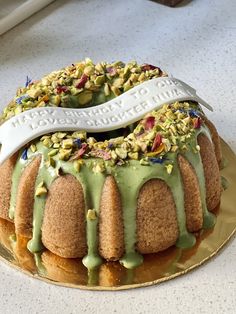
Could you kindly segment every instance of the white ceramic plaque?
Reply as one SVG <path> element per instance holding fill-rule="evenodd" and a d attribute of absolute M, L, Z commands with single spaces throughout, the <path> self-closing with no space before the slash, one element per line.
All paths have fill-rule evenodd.
<path fill-rule="evenodd" d="M 185 83 L 175 78 L 166 77 L 162 77 L 146 81 L 115 98 L 103 104 L 97 106 L 81 109 L 46 107 L 42 107 L 29 110 L 19 114 L 6 121 L 0 128 L 0 142 L 2 145 L 0 155 L 0 164 L 22 147 L 34 139 L 42 135 L 58 131 L 70 131 L 83 130 L 89 132 L 102 132 L 109 131 L 121 128 L 140 120 L 144 115 L 158 108 L 165 104 L 170 104 L 177 101 L 185 101 L 190 100 L 198 102 L 210 110 L 213 108 L 197 95 L 195 90 Z"/>

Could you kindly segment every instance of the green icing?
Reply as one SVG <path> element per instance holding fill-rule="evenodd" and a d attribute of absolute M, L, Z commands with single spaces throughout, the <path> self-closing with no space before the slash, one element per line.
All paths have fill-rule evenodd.
<path fill-rule="evenodd" d="M 15 210 L 17 195 L 18 187 L 21 175 L 24 169 L 29 162 L 29 160 L 25 160 L 21 158 L 21 153 L 20 153 L 13 172 L 12 178 L 11 195 L 9 213 L 9 218 L 13 220 L 14 218 Z"/>
<path fill-rule="evenodd" d="M 36 266 L 40 275 L 45 276 L 47 273 L 45 266 L 43 264 L 42 259 L 41 257 L 42 253 L 34 253 L 34 258 Z"/>
<path fill-rule="evenodd" d="M 228 158 L 223 157 L 221 161 L 220 168 L 221 170 L 227 167 L 227 166 L 229 162 L 227 159 Z"/>
<path fill-rule="evenodd" d="M 91 220 L 87 218 L 87 240 L 88 254 L 84 257 L 82 261 L 85 267 L 87 267 L 89 270 L 94 268 L 102 264 L 102 260 L 100 256 L 99 257 L 97 249 L 98 245 L 97 230 L 98 222 L 98 218 L 94 219 L 96 220 Z"/>
<path fill-rule="evenodd" d="M 125 256 L 121 259 L 121 263 L 127 268 L 132 268 L 142 264 L 142 256 L 135 251 L 136 237 L 136 214 L 137 200 L 140 188 L 148 181 L 151 179 L 161 179 L 169 186 L 172 192 L 176 206 L 178 224 L 179 228 L 179 237 L 177 245 L 181 247 L 190 247 L 194 245 L 195 241 L 194 236 L 187 232 L 186 225 L 186 220 L 184 208 L 184 198 L 181 177 L 177 163 L 176 154 L 170 153 L 167 157 L 168 159 L 167 164 L 173 163 L 173 170 L 171 174 L 168 174 L 165 167 L 165 164 L 158 164 L 147 166 L 142 166 L 136 161 L 132 160 L 129 165 L 117 168 L 115 178 L 120 191 L 123 207 L 125 242 Z"/>
<path fill-rule="evenodd" d="M 87 209 L 95 209 L 98 217 L 93 220 L 86 218 L 87 228 L 87 241 L 88 253 L 83 259 L 83 264 L 87 267 L 90 272 L 102 263 L 102 260 L 98 253 L 98 227 L 100 198 L 105 180 L 106 175 L 113 175 L 120 191 L 123 210 L 125 249 L 125 255 L 121 258 L 120 263 L 129 269 L 136 267 L 143 262 L 143 257 L 135 250 L 136 240 L 136 214 L 137 200 L 140 189 L 145 183 L 151 179 L 159 179 L 164 181 L 169 187 L 172 192 L 176 207 L 177 220 L 179 228 L 179 236 L 176 246 L 182 248 L 187 248 L 192 247 L 195 243 L 195 237 L 187 231 L 186 224 L 186 219 L 184 207 L 184 195 L 181 176 L 178 164 L 176 153 L 167 153 L 166 160 L 163 164 L 151 164 L 147 166 L 140 165 L 139 161 L 134 160 L 130 160 L 128 165 L 110 167 L 110 161 L 105 161 L 106 172 L 100 173 L 94 173 L 91 169 L 96 158 L 84 159 L 85 165 L 82 166 L 80 172 L 76 172 L 72 162 L 61 161 L 56 158 L 56 168 L 45 166 L 48 156 L 48 149 L 40 143 L 37 143 L 37 153 L 29 155 L 29 160 L 38 153 L 42 154 L 42 159 L 37 179 L 36 180 L 36 187 L 42 180 L 48 189 L 52 183 L 58 176 L 59 168 L 65 174 L 70 174 L 77 178 L 81 184 L 84 192 L 86 206 L 85 213 L 87 217 Z M 199 183 L 203 212 L 204 224 L 204 228 L 208 228 L 213 226 L 215 222 L 215 218 L 213 214 L 209 213 L 206 206 L 204 172 L 199 151 L 193 154 L 192 150 L 183 154 L 191 164 L 195 170 Z M 34 253 L 40 252 L 44 248 L 41 239 L 41 229 L 46 199 L 46 196 L 35 196 L 34 202 L 33 219 L 33 236 L 28 245 L 28 249 Z M 19 159 L 14 170 L 11 205 L 11 215 L 14 216 L 14 207 L 19 179 L 25 164 Z M 197 134 L 203 133 L 210 137 L 207 129 L 202 127 L 200 131 L 195 133 L 189 141 L 189 147 L 196 148 L 197 143 Z M 168 175 L 165 165 L 172 164 L 173 168 L 172 173 Z"/>
<path fill-rule="evenodd" d="M 36 253 L 41 251 L 44 247 L 41 240 L 41 228 L 43 220 L 44 210 L 46 202 L 46 195 L 36 196 L 35 194 L 34 199 L 33 220 L 33 234 L 32 238 L 28 243 L 27 247 L 32 253 Z M 42 155 L 41 163 L 36 181 L 35 186 L 37 186 L 43 181 L 48 188 L 51 185 L 53 181 L 56 177 L 56 170 L 50 171 L 53 169 L 46 168 L 45 163 L 45 157 L 46 156 Z"/>
<path fill-rule="evenodd" d="M 98 285 L 99 281 L 99 267 L 94 266 L 96 267 L 94 268 L 88 269 L 88 286 L 94 286 Z"/>
<path fill-rule="evenodd" d="M 80 172 L 76 172 L 72 164 L 74 163 L 57 160 L 57 167 L 55 168 L 45 166 L 48 151 L 40 142 L 37 146 L 38 151 L 42 152 L 42 159 L 41 164 L 36 182 L 36 187 L 40 182 L 44 181 L 45 185 L 49 188 L 52 183 L 58 176 L 58 171 L 60 168 L 63 173 L 71 174 L 79 180 L 83 188 L 86 206 L 86 213 L 88 208 L 95 209 L 98 214 L 99 212 L 100 197 L 105 179 L 105 175 L 102 173 L 95 174 L 90 168 L 91 161 L 85 161 L 87 165 L 82 167 Z M 43 216 L 46 200 L 46 196 L 42 196 L 35 196 L 34 202 L 33 219 L 33 236 L 28 245 L 28 249 L 33 253 L 39 252 L 44 248 L 41 239 L 41 228 L 43 220 Z M 102 260 L 98 253 L 97 246 L 98 248 L 97 227 L 98 219 L 92 220 L 87 219 L 87 237 L 88 255 L 84 257 L 83 262 L 88 269 L 98 266 L 102 263 Z"/>
<path fill-rule="evenodd" d="M 195 171 L 198 180 L 200 192 L 201 202 L 203 213 L 203 228 L 206 229 L 212 228 L 215 224 L 216 220 L 215 215 L 209 212 L 207 208 L 206 199 L 205 179 L 203 166 L 201 158 L 200 152 L 196 151 L 194 154 L 192 151 L 189 151 L 184 153 L 185 158 L 189 161 Z M 206 128 L 202 128 L 201 132 L 199 132 L 205 135 L 211 140 L 209 132 Z M 196 147 L 197 143 L 197 136 L 199 133 L 193 139 L 190 143 L 190 146 L 195 147 Z"/>
<path fill-rule="evenodd" d="M 90 169 L 92 165 L 91 160 L 85 160 L 86 165 L 82 166 L 80 172 L 76 172 L 73 166 L 73 163 L 68 162 L 58 161 L 59 164 L 63 171 L 63 172 L 68 173 L 76 177 L 82 185 L 85 197 L 86 209 L 86 216 L 88 209 L 95 209 L 97 214 L 97 218 L 93 220 L 86 218 L 87 226 L 87 241 L 88 253 L 83 259 L 83 264 L 89 269 L 99 266 L 102 262 L 102 260 L 98 253 L 98 243 L 97 230 L 99 213 L 100 201 L 100 197 L 102 193 L 103 186 L 106 178 L 104 173 L 95 173 Z"/>
<path fill-rule="evenodd" d="M 224 190 L 228 189 L 229 185 L 229 183 L 227 179 L 223 176 L 221 176 L 221 185 Z"/>

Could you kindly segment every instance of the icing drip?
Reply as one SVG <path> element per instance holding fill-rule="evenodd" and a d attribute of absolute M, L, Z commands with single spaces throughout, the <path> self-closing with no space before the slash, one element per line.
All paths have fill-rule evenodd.
<path fill-rule="evenodd" d="M 22 158 L 21 157 L 21 153 L 19 153 L 19 156 L 15 165 L 12 177 L 11 197 L 10 202 L 9 214 L 9 218 L 13 220 L 14 218 L 17 195 L 17 192 L 20 179 L 22 172 L 29 162 L 29 160 L 25 160 Z"/>
<path fill-rule="evenodd" d="M 199 152 L 194 153 L 190 152 L 185 152 L 184 155 L 186 159 L 190 162 L 193 168 L 197 177 L 199 185 L 201 201 L 202 208 L 203 214 L 203 228 L 205 229 L 212 228 L 215 224 L 216 219 L 214 214 L 210 213 L 207 208 L 206 201 L 206 197 L 205 180 L 204 171 L 202 162 L 201 157 Z M 190 145 L 194 145 L 195 148 L 197 144 L 197 137 L 200 133 L 206 135 L 211 141 L 210 135 L 207 129 L 203 129 L 193 140 L 194 141 Z"/>
<path fill-rule="evenodd" d="M 36 253 L 41 251 L 44 247 L 41 240 L 41 227 L 43 222 L 43 218 L 44 210 L 46 202 L 46 195 L 37 196 L 35 195 L 34 199 L 33 220 L 33 234 L 32 238 L 28 243 L 27 247 L 32 253 Z M 50 186 L 55 179 L 57 175 L 56 170 L 52 168 L 50 169 L 45 166 L 45 157 L 43 153 L 41 163 L 36 181 L 35 186 L 37 186 L 43 181 L 47 187 L 51 187 Z"/>
<path fill-rule="evenodd" d="M 227 179 L 223 176 L 221 176 L 221 185 L 223 189 L 224 190 L 228 189 L 229 185 L 229 183 Z"/>
<path fill-rule="evenodd" d="M 38 270 L 38 273 L 43 276 L 45 276 L 47 273 L 45 266 L 43 264 L 41 255 L 43 254 L 41 253 L 35 253 L 34 256 L 35 263 Z"/>
<path fill-rule="evenodd" d="M 86 217 L 87 215 L 87 210 L 91 208 L 91 209 L 95 209 L 97 215 L 96 219 L 92 219 L 86 218 L 87 228 L 87 240 L 88 254 L 84 257 L 82 261 L 85 266 L 89 269 L 95 268 L 101 264 L 102 260 L 98 253 L 98 236 L 97 238 L 98 230 L 98 222 L 100 202 L 100 198 L 105 180 L 105 176 L 104 173 L 95 173 L 91 170 L 89 166 L 92 166 L 91 161 L 86 161 L 86 166 L 82 167 L 80 172 L 76 173 L 73 166 L 73 163 L 62 162 L 58 161 L 61 167 L 65 173 L 69 173 L 77 178 L 82 185 L 85 197 L 86 209 Z"/>

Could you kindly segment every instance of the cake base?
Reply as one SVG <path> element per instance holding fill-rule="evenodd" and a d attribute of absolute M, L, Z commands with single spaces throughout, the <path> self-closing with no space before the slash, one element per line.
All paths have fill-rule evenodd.
<path fill-rule="evenodd" d="M 201 265 L 217 254 L 222 247 L 224 247 L 236 232 L 236 196 L 235 192 L 236 186 L 236 156 L 227 144 L 222 140 L 221 142 L 223 155 L 226 161 L 226 166 L 221 170 L 221 174 L 229 184 L 228 188 L 223 192 L 220 206 L 216 209 L 217 221 L 214 229 L 200 232 L 197 237 L 197 243 L 193 248 L 185 250 L 173 247 L 163 252 L 144 256 L 144 263 L 136 269 L 130 270 L 124 268 L 117 262 L 108 262 L 101 265 L 100 268 L 88 274 L 87 270 L 83 265 L 80 259 L 63 259 L 49 252 L 44 252 L 41 256 L 37 255 L 33 256 L 26 248 L 28 239 L 21 238 L 18 242 L 14 242 L 14 225 L 4 220 L 0 220 L 0 259 L 12 266 L 35 278 L 46 282 L 68 287 L 92 290 L 121 290 L 141 287 L 153 285 L 166 281 L 185 274 L 191 270 Z"/>

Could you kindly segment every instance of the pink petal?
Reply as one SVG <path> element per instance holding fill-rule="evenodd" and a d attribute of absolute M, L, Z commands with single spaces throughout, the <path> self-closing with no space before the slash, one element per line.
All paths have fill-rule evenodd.
<path fill-rule="evenodd" d="M 155 117 L 151 116 L 149 117 L 147 117 L 144 123 L 145 130 L 149 130 L 153 128 L 155 123 Z"/>
<path fill-rule="evenodd" d="M 68 91 L 68 87 L 66 86 L 62 86 L 58 85 L 56 88 L 56 90 L 57 94 L 61 94 L 63 92 L 67 92 Z"/>
<path fill-rule="evenodd" d="M 157 134 L 154 140 L 151 150 L 152 152 L 156 150 L 156 148 L 158 148 L 162 142 L 162 138 L 161 134 Z"/>
<path fill-rule="evenodd" d="M 199 117 L 195 119 L 194 120 L 193 126 L 195 129 L 199 129 L 201 126 L 202 122 L 200 117 Z"/>
<path fill-rule="evenodd" d="M 150 64 L 145 64 L 141 66 L 142 71 L 147 71 L 156 69 L 159 68 L 155 66 Z"/>
<path fill-rule="evenodd" d="M 80 79 L 76 86 L 76 88 L 81 89 L 82 87 L 83 89 L 85 85 L 88 80 L 88 76 L 85 74 L 83 74 Z"/>
<path fill-rule="evenodd" d="M 112 67 L 109 67 L 106 69 L 108 73 L 112 76 L 116 75 L 117 71 L 116 68 Z"/>

